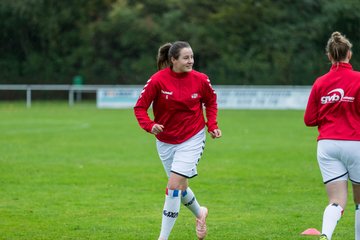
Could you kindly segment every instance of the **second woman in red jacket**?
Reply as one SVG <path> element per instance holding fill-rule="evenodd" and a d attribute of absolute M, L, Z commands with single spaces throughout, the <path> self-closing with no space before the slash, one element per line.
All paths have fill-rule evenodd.
<path fill-rule="evenodd" d="M 324 183 L 328 194 L 329 204 L 325 209 L 323 217 L 322 232 L 321 240 L 330 240 L 337 224 L 341 217 L 347 202 L 348 180 L 352 181 L 354 196 L 354 200 L 356 208 L 355 213 L 355 240 L 360 240 L 360 212 L 359 208 L 360 200 L 360 72 L 354 70 L 349 62 L 352 55 L 352 45 L 348 39 L 338 32 L 334 32 L 328 41 L 326 49 L 328 57 L 332 64 L 329 72 L 317 79 L 313 85 L 309 98 L 305 113 L 304 119 L 306 126 L 317 126 L 319 132 L 317 150 L 317 156 Z"/>

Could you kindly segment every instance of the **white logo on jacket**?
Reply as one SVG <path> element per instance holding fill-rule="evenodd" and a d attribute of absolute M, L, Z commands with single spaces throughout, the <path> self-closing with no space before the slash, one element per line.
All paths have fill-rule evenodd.
<path fill-rule="evenodd" d="M 353 102 L 355 98 L 353 97 L 351 97 L 345 96 L 345 94 L 344 90 L 340 88 L 336 88 L 327 93 L 327 95 L 321 97 L 321 104 L 323 104 L 339 102 L 343 101 L 344 102 Z"/>
<path fill-rule="evenodd" d="M 174 93 L 172 92 L 161 90 L 162 93 L 166 95 L 172 95 Z"/>
<path fill-rule="evenodd" d="M 169 95 L 172 95 L 174 93 L 172 92 L 161 90 L 161 93 L 165 94 L 167 96 L 164 98 L 168 99 Z"/>
<path fill-rule="evenodd" d="M 194 99 L 198 98 L 198 93 L 195 93 L 191 95 L 191 98 Z"/>

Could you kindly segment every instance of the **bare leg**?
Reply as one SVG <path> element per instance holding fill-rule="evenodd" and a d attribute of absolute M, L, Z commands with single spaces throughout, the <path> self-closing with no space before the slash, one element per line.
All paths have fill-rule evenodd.
<path fill-rule="evenodd" d="M 337 181 L 335 182 L 331 182 L 327 184 L 326 183 L 326 188 L 329 200 L 329 204 L 335 203 L 336 204 L 340 205 L 343 209 L 345 209 L 347 201 L 348 189 L 347 181 Z"/>
<path fill-rule="evenodd" d="M 360 185 L 358 184 L 352 184 L 353 188 L 354 202 L 356 207 L 355 214 L 355 240 L 360 240 Z"/>
<path fill-rule="evenodd" d="M 185 191 L 188 186 L 188 179 L 183 176 L 173 173 L 171 173 L 168 182 L 168 189 L 173 189 L 171 190 L 177 189 L 183 191 Z"/>

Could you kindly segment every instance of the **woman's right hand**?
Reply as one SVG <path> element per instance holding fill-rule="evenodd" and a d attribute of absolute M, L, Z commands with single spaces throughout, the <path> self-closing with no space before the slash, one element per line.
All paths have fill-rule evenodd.
<path fill-rule="evenodd" d="M 218 138 L 220 138 L 222 135 L 222 133 L 220 129 L 216 129 L 211 132 L 209 132 L 211 136 L 213 139 Z"/>
<path fill-rule="evenodd" d="M 157 135 L 159 133 L 163 132 L 164 126 L 159 124 L 157 124 L 155 123 L 152 128 L 151 133 L 155 135 Z"/>

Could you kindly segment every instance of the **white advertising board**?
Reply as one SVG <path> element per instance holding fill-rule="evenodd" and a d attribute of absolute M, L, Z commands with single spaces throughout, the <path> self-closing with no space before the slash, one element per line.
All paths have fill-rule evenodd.
<path fill-rule="evenodd" d="M 305 109 L 311 88 L 308 86 L 304 87 L 288 86 L 268 86 L 270 87 L 246 86 L 242 87 L 238 86 L 218 86 L 214 88 L 217 93 L 218 99 L 218 107 L 224 109 Z"/>
<path fill-rule="evenodd" d="M 218 105 L 219 109 L 305 109 L 307 101 L 311 88 L 310 86 L 219 86 L 213 86 L 217 94 L 218 100 Z M 100 88 L 97 92 L 97 108 L 132 108 L 135 104 L 142 90 L 142 86 L 125 86 L 122 88 Z"/>
<path fill-rule="evenodd" d="M 134 86 L 133 87 L 115 88 L 101 88 L 97 90 L 97 107 L 100 108 L 130 108 L 134 106 L 142 90 L 141 86 L 138 87 Z"/>

